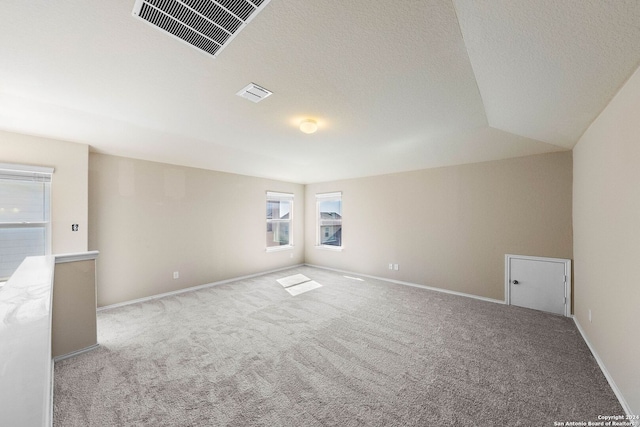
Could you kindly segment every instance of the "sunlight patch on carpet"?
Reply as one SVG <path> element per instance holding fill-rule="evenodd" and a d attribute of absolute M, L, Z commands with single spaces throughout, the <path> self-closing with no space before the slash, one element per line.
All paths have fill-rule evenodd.
<path fill-rule="evenodd" d="M 311 280 L 303 283 L 285 288 L 285 290 L 293 296 L 295 296 L 314 289 L 321 287 L 322 285 L 316 282 Z"/>
<path fill-rule="evenodd" d="M 291 286 L 298 285 L 302 283 L 310 281 L 311 279 L 302 274 L 297 274 L 291 276 L 285 277 L 277 280 L 282 286 L 286 288 Z"/>
<path fill-rule="evenodd" d="M 314 289 L 321 287 L 322 285 L 312 280 L 306 276 L 302 274 L 297 274 L 291 276 L 285 277 L 277 280 L 285 289 L 288 292 L 293 296 L 295 296 Z"/>

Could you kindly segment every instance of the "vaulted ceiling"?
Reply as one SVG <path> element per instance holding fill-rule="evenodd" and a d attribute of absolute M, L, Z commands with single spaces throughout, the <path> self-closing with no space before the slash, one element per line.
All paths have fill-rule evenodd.
<path fill-rule="evenodd" d="M 570 149 L 640 63 L 640 2 L 633 0 L 407 0 L 384 2 L 365 0 L 272 0 L 215 59 L 131 16 L 134 0 L 85 1 L 5 0 L 0 5 L 0 129 L 89 144 L 97 152 L 303 183 L 380 174 L 514 157 Z M 257 105 L 235 95 L 251 81 L 275 93 Z M 319 131 L 311 135 L 301 134 L 296 125 L 305 117 L 319 121 Z"/>

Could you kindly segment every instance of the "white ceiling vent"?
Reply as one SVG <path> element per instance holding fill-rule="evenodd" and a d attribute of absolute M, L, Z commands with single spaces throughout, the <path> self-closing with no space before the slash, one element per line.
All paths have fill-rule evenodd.
<path fill-rule="evenodd" d="M 268 4 L 270 0 L 136 0 L 133 11 L 133 15 L 185 42 L 216 57 L 242 29 Z"/>
<path fill-rule="evenodd" d="M 245 98 L 255 103 L 259 102 L 272 94 L 272 92 L 264 88 L 253 83 L 251 83 L 245 87 L 238 92 L 237 93 L 238 96 Z"/>

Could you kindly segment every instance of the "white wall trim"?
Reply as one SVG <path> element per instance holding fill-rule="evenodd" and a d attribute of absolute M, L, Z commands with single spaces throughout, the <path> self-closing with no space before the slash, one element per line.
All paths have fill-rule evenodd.
<path fill-rule="evenodd" d="M 316 265 L 305 263 L 306 266 L 355 275 L 403 285 L 456 295 L 500 304 L 506 304 L 506 301 L 503 301 L 485 297 L 454 291 L 423 285 L 386 278 L 358 273 Z M 617 386 L 597 353 L 591 344 L 575 316 L 571 315 L 569 317 L 573 318 L 577 328 L 591 352 L 617 398 L 626 414 L 627 415 L 634 415 L 621 392 Z M 630 420 L 635 427 L 640 427 L 640 420 Z M 541 259 L 536 257 L 529 257 L 532 259 Z M 552 258 L 550 260 L 561 260 Z"/>
<path fill-rule="evenodd" d="M 429 290 L 460 296 L 466 297 L 499 304 L 505 304 L 504 301 L 491 298 L 444 289 L 435 287 L 392 279 L 349 271 L 305 263 L 305 266 L 334 271 L 357 276 L 365 277 L 397 284 Z"/>
<path fill-rule="evenodd" d="M 460 296 L 505 305 L 506 301 L 499 300 L 435 287 L 360 273 L 317 265 L 304 263 L 233 278 L 201 285 L 195 286 L 174 291 L 100 307 L 96 311 L 103 311 L 143 302 L 149 301 L 166 297 L 216 286 L 275 272 L 296 268 L 301 266 L 305 266 L 322 269 L 364 277 L 401 285 L 413 287 Z M 575 316 L 570 316 L 574 321 L 578 330 L 591 352 L 626 414 L 629 415 L 634 415 L 621 392 L 602 361 L 587 337 Z M 99 343 L 95 345 L 63 356 L 56 357 L 54 361 L 58 361 L 75 356 L 99 347 Z M 640 427 L 640 422 L 631 420 L 636 427 Z"/>
<path fill-rule="evenodd" d="M 90 260 L 96 259 L 99 254 L 99 251 L 87 251 L 89 252 L 72 253 L 62 254 L 58 254 L 54 255 L 56 264 L 63 263 Z"/>
<path fill-rule="evenodd" d="M 169 292 L 127 301 L 96 308 L 98 312 L 112 309 L 134 304 L 149 301 L 179 294 L 198 290 L 225 284 L 236 281 L 242 280 L 276 272 L 299 267 L 305 264 L 297 264 L 295 265 L 289 266 L 271 270 L 256 273 L 248 275 L 236 277 L 206 284 L 194 286 Z"/>
<path fill-rule="evenodd" d="M 53 427 L 53 418 L 54 402 L 55 376 L 53 375 L 54 369 L 54 361 L 55 360 L 51 359 L 51 366 L 50 368 L 52 373 L 51 378 L 50 385 L 48 393 L 48 397 L 49 401 L 47 417 L 45 420 L 45 425 L 49 427 Z"/>
<path fill-rule="evenodd" d="M 87 352 L 97 349 L 100 345 L 101 344 L 97 343 L 88 347 L 78 350 L 62 355 L 58 356 L 53 359 L 53 362 L 58 362 L 69 358 L 74 357 Z"/>
<path fill-rule="evenodd" d="M 627 415 L 634 415 L 632 412 L 630 407 L 627 403 L 622 393 L 609 373 L 606 367 L 593 346 L 592 345 L 577 319 L 575 316 L 570 316 L 572 317 L 577 328 L 592 354 L 614 393 L 626 414 Z M 640 426 L 640 420 L 622 420 L 625 421 L 631 421 L 636 427 Z"/>
<path fill-rule="evenodd" d="M 47 395 L 45 399 L 47 402 L 48 407 L 45 408 L 44 422 L 46 426 L 51 427 L 53 426 L 54 396 L 54 360 L 51 359 L 50 368 L 47 374 L 49 385 L 47 392 L 46 390 Z M 48 344 L 48 354 L 51 358 L 53 347 L 52 344 L 53 326 L 52 328 L 53 318 L 53 290 L 54 282 L 55 260 L 48 256 L 49 261 L 52 266 L 50 274 L 50 283 L 49 312 L 48 321 L 49 325 Z"/>

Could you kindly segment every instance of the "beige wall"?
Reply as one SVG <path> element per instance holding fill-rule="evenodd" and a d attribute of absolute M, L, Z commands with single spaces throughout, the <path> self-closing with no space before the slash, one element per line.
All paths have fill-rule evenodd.
<path fill-rule="evenodd" d="M 570 151 L 505 160 L 326 183 L 306 185 L 306 263 L 447 289 L 500 300 L 504 300 L 504 255 L 508 253 L 526 255 L 565 258 L 572 258 L 571 194 L 572 178 L 572 160 Z M 343 191 L 343 252 L 333 252 L 315 247 L 315 193 Z M 388 263 L 399 263 L 399 271 L 388 271 Z"/>
<path fill-rule="evenodd" d="M 633 414 L 640 414 L 640 343 L 638 333 L 640 302 L 640 70 L 636 72 L 586 132 L 574 149 L 574 246 L 575 316 L 620 390 Z M 592 310 L 592 322 L 588 318 L 588 309 Z"/>
<path fill-rule="evenodd" d="M 304 261 L 303 235 L 304 201 L 304 186 L 258 178 L 91 153 L 89 165 L 89 211 L 90 223 L 89 248 L 100 251 L 98 274 L 98 305 L 102 306 L 222 280 L 298 264 Z M 266 217 L 266 191 L 289 192 L 294 194 L 294 249 L 267 253 L 265 249 Z M 172 279 L 173 271 L 179 271 L 180 279 Z"/>
<path fill-rule="evenodd" d="M 87 145 L 0 131 L 0 162 L 53 167 L 55 171 L 52 179 L 51 215 L 52 237 L 52 254 L 79 252 L 87 251 L 88 222 L 88 149 Z M 79 224 L 79 230 L 75 232 L 70 231 L 73 223 Z"/>
<path fill-rule="evenodd" d="M 52 302 L 52 356 L 57 357 L 81 350 L 97 344 L 96 299 L 96 259 L 56 263 L 54 273 L 53 297 Z"/>

